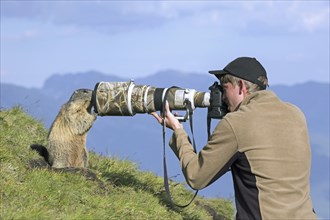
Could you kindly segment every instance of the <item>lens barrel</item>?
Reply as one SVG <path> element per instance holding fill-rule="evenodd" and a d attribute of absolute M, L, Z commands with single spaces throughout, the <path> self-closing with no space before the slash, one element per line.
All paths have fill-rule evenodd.
<path fill-rule="evenodd" d="M 186 100 L 189 100 L 193 109 L 196 107 L 208 107 L 210 104 L 210 94 L 207 92 L 198 92 L 193 89 L 184 89 L 175 87 L 167 88 L 158 88 L 147 85 L 135 85 L 134 81 L 127 82 L 100 82 L 95 85 L 93 95 L 94 111 L 100 116 L 132 116 L 138 113 L 148 113 L 161 110 L 165 97 L 169 104 L 171 110 L 186 110 Z"/>

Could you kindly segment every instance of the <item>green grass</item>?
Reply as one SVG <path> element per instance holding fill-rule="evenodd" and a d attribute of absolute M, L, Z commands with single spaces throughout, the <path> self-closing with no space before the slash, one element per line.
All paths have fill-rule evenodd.
<path fill-rule="evenodd" d="M 88 178 L 80 173 L 60 172 L 44 168 L 30 168 L 29 163 L 33 160 L 40 159 L 39 155 L 30 149 L 30 144 L 35 143 L 46 144 L 47 131 L 41 122 L 28 115 L 19 106 L 12 109 L 0 111 L 0 166 L 1 170 L 0 185 L 0 219 L 136 219 L 213 219 L 212 214 L 217 215 L 218 219 L 232 219 L 234 215 L 233 201 L 221 199 L 209 199 L 198 196 L 188 208 L 171 208 L 164 192 L 163 179 L 150 172 L 144 172 L 138 169 L 137 165 L 131 161 L 110 157 L 105 157 L 90 151 L 89 169 L 96 174 L 97 180 Z M 184 183 L 170 182 L 172 197 L 177 203 L 184 204 L 192 198 L 193 193 L 184 187 Z"/>

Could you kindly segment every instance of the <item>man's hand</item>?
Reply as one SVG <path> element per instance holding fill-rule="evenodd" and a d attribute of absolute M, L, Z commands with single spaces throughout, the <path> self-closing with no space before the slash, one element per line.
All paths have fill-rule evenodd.
<path fill-rule="evenodd" d="M 183 127 L 182 125 L 178 120 L 172 113 L 169 108 L 169 105 L 167 101 L 166 100 L 165 110 L 166 114 L 165 122 L 167 127 L 173 130 L 175 130 Z M 155 112 L 152 112 L 151 115 L 153 115 L 157 120 L 160 124 L 163 124 L 164 119 L 159 115 Z"/>

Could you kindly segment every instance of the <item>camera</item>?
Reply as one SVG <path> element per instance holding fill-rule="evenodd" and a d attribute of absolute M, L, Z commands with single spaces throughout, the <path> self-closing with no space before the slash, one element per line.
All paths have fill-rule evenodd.
<path fill-rule="evenodd" d="M 210 87 L 212 93 L 206 92 L 201 92 L 191 89 L 174 87 L 166 88 L 159 88 L 147 85 L 136 85 L 134 81 L 132 80 L 127 82 L 100 82 L 96 84 L 93 93 L 93 99 L 94 111 L 100 116 L 132 116 L 136 114 L 149 113 L 157 111 L 162 111 L 164 100 L 168 101 L 171 110 L 188 110 L 192 111 L 196 108 L 204 108 L 208 107 L 211 118 L 219 118 L 225 115 L 224 107 L 221 98 L 221 87 L 214 84 Z"/>
<path fill-rule="evenodd" d="M 214 82 L 214 84 L 209 87 L 210 93 L 210 105 L 208 108 L 208 118 L 221 119 L 228 113 L 228 107 L 225 102 L 222 101 L 222 97 L 223 91 L 222 87 L 217 83 L 219 82 Z"/>

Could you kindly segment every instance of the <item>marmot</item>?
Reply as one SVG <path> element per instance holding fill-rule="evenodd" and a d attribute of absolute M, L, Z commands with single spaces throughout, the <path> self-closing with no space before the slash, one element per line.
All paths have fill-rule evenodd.
<path fill-rule="evenodd" d="M 96 120 L 96 113 L 91 113 L 93 104 L 92 103 L 92 94 L 93 90 L 85 89 L 78 89 L 73 93 L 68 102 L 63 105 L 51 126 L 49 131 L 47 140 L 48 142 L 46 148 L 44 146 L 36 144 L 31 145 L 31 149 L 38 151 L 39 154 L 44 157 L 45 161 L 53 168 L 77 167 L 82 168 L 87 168 L 88 164 L 88 153 L 86 147 L 86 141 L 87 133 L 92 126 L 94 121 Z"/>

